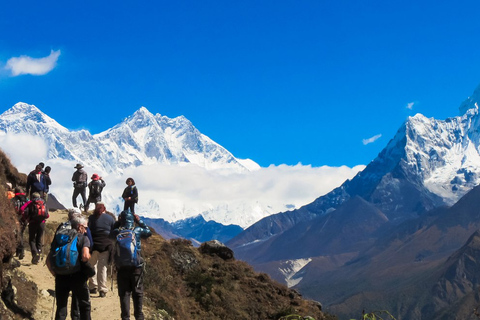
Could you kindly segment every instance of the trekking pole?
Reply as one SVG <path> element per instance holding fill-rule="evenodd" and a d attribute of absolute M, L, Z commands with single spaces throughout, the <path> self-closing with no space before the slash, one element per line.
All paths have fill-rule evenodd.
<path fill-rule="evenodd" d="M 110 268 L 111 270 L 111 290 L 113 293 L 113 263 L 110 264 L 111 268 Z"/>
<path fill-rule="evenodd" d="M 55 291 L 53 297 L 54 297 L 53 301 L 52 312 L 51 320 L 55 319 L 54 318 L 55 303 L 56 299 L 56 292 Z"/>
<path fill-rule="evenodd" d="M 144 262 L 143 261 L 142 268 L 142 269 L 139 277 L 136 283 L 136 288 L 138 288 L 140 284 L 140 282 L 142 279 L 145 271 L 145 267 L 146 263 Z"/>
<path fill-rule="evenodd" d="M 45 236 L 45 232 L 43 232 L 42 236 L 42 240 L 41 255 L 41 259 L 43 262 L 44 258 L 44 248 Z"/>

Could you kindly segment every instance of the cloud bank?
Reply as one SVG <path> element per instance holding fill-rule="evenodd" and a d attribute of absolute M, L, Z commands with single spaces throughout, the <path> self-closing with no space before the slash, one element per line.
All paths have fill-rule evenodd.
<path fill-rule="evenodd" d="M 51 52 L 49 56 L 41 58 L 34 58 L 24 55 L 17 57 L 13 57 L 8 60 L 5 67 L 6 69 L 11 71 L 12 76 L 17 76 L 25 74 L 38 75 L 42 75 L 46 74 L 55 68 L 58 59 L 61 53 L 60 50 L 55 51 L 51 50 Z"/>
<path fill-rule="evenodd" d="M 383 134 L 379 134 L 377 135 L 376 135 L 372 137 L 367 139 L 363 139 L 362 141 L 364 145 L 366 145 L 370 144 L 374 142 L 383 136 L 381 135 Z"/>
<path fill-rule="evenodd" d="M 210 171 L 192 164 L 178 166 L 166 165 L 157 165 L 133 167 L 128 169 L 121 175 L 109 174 L 102 172 L 96 172 L 85 163 L 85 168 L 90 178 L 93 173 L 99 173 L 105 180 L 107 185 L 104 191 L 102 200 L 107 204 L 107 210 L 117 213 L 124 208 L 121 196 L 123 190 L 126 186 L 125 181 L 127 177 L 134 177 L 139 191 L 139 203 L 136 211 L 143 216 L 173 221 L 202 214 L 206 220 L 215 220 L 224 224 L 236 224 L 247 227 L 264 217 L 272 214 L 298 208 L 313 201 L 318 197 L 327 193 L 363 169 L 362 165 L 351 168 L 345 166 L 337 167 L 315 167 L 299 164 L 292 166 L 285 165 L 271 166 L 247 173 L 233 173 L 227 174 L 223 171 Z M 73 206 L 71 198 L 73 190 L 71 179 L 76 162 L 60 159 L 47 159 L 46 146 L 40 139 L 29 136 L 9 135 L 2 134 L 0 138 L 0 147 L 10 158 L 12 162 L 21 172 L 28 173 L 41 161 L 52 167 L 51 177 L 52 181 L 51 191 L 66 208 Z M 32 154 L 38 155 L 32 158 Z"/>

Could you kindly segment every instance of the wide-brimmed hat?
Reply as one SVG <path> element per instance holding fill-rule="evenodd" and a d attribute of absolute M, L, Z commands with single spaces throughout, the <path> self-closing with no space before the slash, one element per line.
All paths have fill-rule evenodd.
<path fill-rule="evenodd" d="M 94 173 L 91 177 L 92 180 L 99 180 L 100 178 L 98 174 Z"/>
<path fill-rule="evenodd" d="M 40 198 L 40 194 L 38 192 L 34 192 L 32 195 L 32 198 Z"/>
<path fill-rule="evenodd" d="M 77 165 L 73 168 L 80 169 L 84 167 L 84 166 L 78 163 L 79 164 L 75 164 Z"/>

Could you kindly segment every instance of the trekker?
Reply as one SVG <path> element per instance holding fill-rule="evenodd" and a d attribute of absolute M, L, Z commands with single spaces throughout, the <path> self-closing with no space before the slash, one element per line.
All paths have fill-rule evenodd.
<path fill-rule="evenodd" d="M 135 182 L 133 178 L 129 177 L 126 181 L 127 186 L 124 190 L 122 196 L 125 202 L 124 205 L 124 211 L 129 210 L 132 214 L 136 214 L 134 208 L 136 203 L 138 203 L 138 191 L 135 185 Z"/>
<path fill-rule="evenodd" d="M 71 228 L 70 224 L 72 220 L 73 219 L 78 216 L 82 216 L 82 213 L 79 208 L 71 208 L 69 209 L 68 210 L 68 220 L 65 222 L 60 224 L 58 228 L 57 227 L 57 231 L 62 227 Z M 86 237 L 88 237 L 90 244 L 90 252 L 92 251 L 93 241 L 93 240 L 90 229 L 87 226 L 85 234 Z"/>
<path fill-rule="evenodd" d="M 42 173 L 42 169 L 41 165 L 37 165 L 34 170 L 29 173 L 27 177 L 26 190 L 27 195 L 31 198 L 33 198 L 33 193 L 39 193 L 40 197 L 44 198 L 44 194 L 47 187 L 47 185 L 44 174 Z"/>
<path fill-rule="evenodd" d="M 24 204 L 28 202 L 28 199 L 22 187 L 16 187 L 14 196 L 11 200 L 14 206 L 17 216 L 19 223 L 19 234 L 17 234 L 18 240 L 18 244 L 16 250 L 16 255 L 20 261 L 24 258 L 24 232 L 26 228 L 27 224 L 22 218 L 21 208 Z"/>
<path fill-rule="evenodd" d="M 51 168 L 50 166 L 46 166 L 44 171 L 43 173 L 45 178 L 46 184 L 46 186 L 44 196 L 45 201 L 47 204 L 48 199 L 49 189 L 52 182 L 51 183 L 50 171 L 51 173 Z"/>
<path fill-rule="evenodd" d="M 88 262 L 90 258 L 89 248 L 90 244 L 88 238 L 84 236 L 87 225 L 86 219 L 80 215 L 76 215 L 70 222 L 71 230 L 65 231 L 60 237 L 56 235 L 51 245 L 51 250 L 47 259 L 47 266 L 49 270 L 55 278 L 55 284 L 56 306 L 55 320 L 64 320 L 67 316 L 67 306 L 69 293 L 71 292 L 78 305 L 81 320 L 91 320 L 91 305 L 87 282 L 88 277 L 92 275 L 93 270 Z M 57 250 L 60 248 L 64 249 L 68 247 L 69 254 L 61 255 L 64 250 Z M 78 250 L 78 257 L 69 253 Z M 68 259 L 68 263 L 57 263 L 58 260 L 65 262 L 63 259 Z M 63 240 L 67 237 L 68 241 Z"/>
<path fill-rule="evenodd" d="M 107 274 L 108 266 L 113 247 L 113 242 L 110 236 L 114 226 L 115 220 L 113 216 L 107 213 L 104 203 L 98 202 L 96 205 L 94 212 L 88 219 L 88 226 L 92 234 L 93 242 L 93 250 L 90 262 L 94 267 L 96 274 L 97 275 L 89 279 L 89 289 L 91 294 L 96 294 L 98 290 L 100 297 L 105 297 L 108 291 L 107 280 Z"/>
<path fill-rule="evenodd" d="M 22 217 L 22 221 L 28 222 L 29 242 L 31 250 L 32 256 L 32 264 L 38 264 L 40 259 L 40 255 L 43 249 L 42 238 L 44 233 L 45 227 L 45 222 L 49 217 L 48 210 L 43 199 L 41 198 L 39 192 L 32 193 L 32 199 L 28 201 L 21 207 Z"/>
<path fill-rule="evenodd" d="M 152 234 L 148 227 L 138 216 L 133 214 L 129 211 L 122 211 L 116 223 L 112 232 L 112 237 L 117 239 L 116 245 L 115 260 L 117 271 L 117 278 L 118 294 L 120 298 L 121 310 L 121 320 L 130 320 L 130 295 L 133 299 L 135 320 L 144 320 L 143 307 L 143 278 L 144 262 L 141 256 L 141 239 L 145 239 L 151 236 Z M 134 238 L 136 243 L 135 250 L 136 254 L 133 256 L 131 250 L 128 250 L 128 244 L 132 244 L 132 238 Z M 128 234 L 130 235 L 130 242 L 123 241 L 129 239 Z M 121 249 L 127 247 L 127 251 Z M 137 225 L 135 228 L 135 222 Z"/>
<path fill-rule="evenodd" d="M 98 174 L 94 173 L 91 178 L 93 180 L 88 184 L 89 194 L 88 199 L 86 203 L 84 211 L 87 212 L 89 207 L 90 203 L 94 203 L 96 205 L 99 201 L 100 203 L 102 198 L 101 195 L 102 191 L 106 184 L 102 178 Z"/>
<path fill-rule="evenodd" d="M 78 207 L 77 204 L 77 199 L 78 195 L 81 195 L 83 203 L 83 207 L 85 207 L 86 203 L 86 191 L 88 175 L 87 174 L 83 169 L 83 165 L 79 164 L 77 164 L 74 168 L 78 169 L 74 172 L 74 173 L 72 177 L 73 185 L 74 189 L 72 199 L 73 207 Z"/>
<path fill-rule="evenodd" d="M 71 224 L 74 218 L 82 217 L 81 211 L 77 208 L 68 209 L 68 220 L 65 222 L 60 224 L 57 228 L 55 234 L 58 234 L 60 229 L 72 229 Z M 77 297 L 73 292 L 72 294 L 71 305 L 71 309 L 70 314 L 72 320 L 80 320 L 80 311 Z M 90 231 L 87 226 L 84 236 L 88 238 L 90 245 L 90 249 L 93 242 Z M 47 261 L 48 263 L 48 258 Z M 92 268 L 93 271 L 93 267 Z"/>

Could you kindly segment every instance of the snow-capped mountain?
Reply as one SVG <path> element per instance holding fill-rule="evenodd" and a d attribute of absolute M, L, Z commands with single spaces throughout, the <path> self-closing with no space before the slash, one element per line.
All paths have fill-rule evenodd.
<path fill-rule="evenodd" d="M 354 197 L 358 196 L 372 204 L 383 212 L 391 222 L 399 223 L 442 205 L 452 205 L 475 186 L 480 183 L 480 120 L 478 103 L 480 99 L 480 85 L 471 97 L 461 104 L 460 109 L 462 115 L 442 120 L 426 117 L 420 114 L 410 117 L 399 129 L 394 137 L 376 158 L 362 171 L 339 187 L 300 209 L 266 217 L 255 224 L 232 240 L 229 244 L 234 247 L 257 242 L 281 233 L 299 223 L 322 215 L 335 214 L 335 210 L 344 203 Z"/>
<path fill-rule="evenodd" d="M 339 187 L 298 209 L 269 216 L 252 225 L 227 243 L 235 252 L 236 257 L 253 265 L 257 270 L 269 273 L 274 278 L 296 288 L 309 297 L 324 302 L 327 307 L 346 318 L 359 313 L 365 305 L 374 305 L 397 311 L 400 317 L 411 319 L 448 319 L 456 317 L 443 312 L 444 305 L 454 306 L 452 313 L 457 311 L 468 295 L 474 296 L 477 283 L 476 272 L 463 266 L 477 266 L 478 233 L 467 240 L 478 228 L 480 219 L 478 207 L 480 176 L 480 117 L 479 113 L 480 87 L 460 107 L 461 115 L 443 120 L 428 118 L 420 114 L 408 118 L 380 154 L 362 171 Z M 479 300 L 475 295 L 474 305 L 478 306 Z M 442 317 L 433 317 L 431 313 L 439 313 Z M 471 313 L 472 305 L 465 304 Z M 466 240 L 468 245 L 459 250 Z M 435 297 L 428 301 L 424 296 Z"/>
<path fill-rule="evenodd" d="M 43 113 L 35 106 L 23 103 L 18 103 L 0 116 L 0 131 L 6 133 L 27 134 L 43 137 L 48 146 L 47 159 L 54 159 L 59 158 L 87 164 L 101 172 L 121 172 L 126 168 L 160 163 L 167 164 L 184 164 L 191 163 L 207 169 L 224 169 L 243 172 L 260 168 L 257 164 L 250 160 L 238 160 L 229 152 L 206 136 L 202 134 L 183 116 L 172 119 L 158 114 L 154 115 L 143 107 L 114 127 L 104 132 L 92 136 L 87 130 L 70 131 Z"/>
<path fill-rule="evenodd" d="M 117 212 L 122 209 L 121 195 L 126 177 L 132 175 L 136 178 L 142 177 L 139 211 L 142 215 L 152 218 L 163 218 L 170 222 L 201 214 L 207 219 L 226 224 L 234 224 L 245 227 L 266 216 L 287 208 L 288 204 L 278 206 L 270 203 L 259 203 L 258 199 L 252 199 L 250 203 L 242 199 L 236 201 L 226 202 L 221 199 L 210 199 L 203 202 L 199 200 L 192 204 L 186 205 L 184 200 L 175 196 L 182 192 L 185 198 L 191 199 L 208 188 L 208 184 L 191 186 L 187 176 L 196 175 L 207 180 L 212 175 L 218 177 L 233 175 L 242 175 L 260 169 L 259 165 L 248 159 L 237 159 L 227 150 L 198 131 L 189 120 L 182 116 L 172 119 L 158 114 L 154 115 L 143 107 L 114 127 L 98 134 L 93 135 L 86 130 L 73 131 L 64 127 L 32 105 L 24 103 L 18 103 L 0 115 L 0 136 L 21 136 L 38 137 L 46 146 L 46 158 L 36 158 L 35 154 L 28 154 L 29 165 L 25 170 L 31 170 L 40 160 L 52 166 L 53 185 L 51 189 L 54 195 L 68 208 L 71 204 L 71 177 L 76 163 L 82 163 L 90 175 L 95 172 L 106 178 L 107 186 L 104 190 L 104 201 L 109 209 Z"/>

